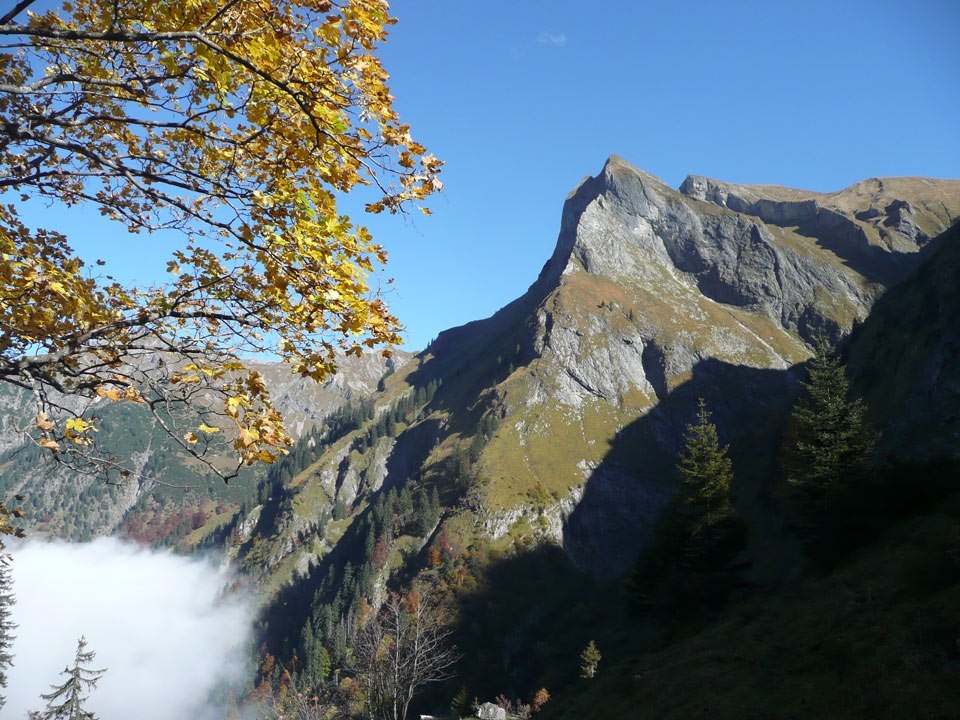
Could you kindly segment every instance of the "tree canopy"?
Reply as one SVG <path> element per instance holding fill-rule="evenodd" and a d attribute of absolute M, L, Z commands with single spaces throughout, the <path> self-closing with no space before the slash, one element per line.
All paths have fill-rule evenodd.
<path fill-rule="evenodd" d="M 336 370 L 334 356 L 397 343 L 399 325 L 380 297 L 372 273 L 387 257 L 365 228 L 338 211 L 338 198 L 361 185 L 370 185 L 367 212 L 394 212 L 417 206 L 439 188 L 440 162 L 416 142 L 393 108 L 387 74 L 375 52 L 393 22 L 385 0 L 74 0 L 41 15 L 28 12 L 33 0 L 23 0 L 0 19 L 0 193 L 6 202 L 0 208 L 0 379 L 33 397 L 37 412 L 24 435 L 78 469 L 129 475 L 132 469 L 96 441 L 96 407 L 104 402 L 132 402 L 147 408 L 181 447 L 199 458 L 210 457 L 211 447 L 233 446 L 237 466 L 206 461 L 226 478 L 242 463 L 273 462 L 291 441 L 260 374 L 243 367 L 243 357 L 269 350 L 299 374 L 319 381 Z M 73 206 L 90 204 L 131 234 L 175 232 L 183 241 L 166 266 L 167 281 L 151 286 L 129 287 L 102 273 L 103 259 L 79 257 L 64 234 L 27 225 L 22 205 L 39 199 Z"/>

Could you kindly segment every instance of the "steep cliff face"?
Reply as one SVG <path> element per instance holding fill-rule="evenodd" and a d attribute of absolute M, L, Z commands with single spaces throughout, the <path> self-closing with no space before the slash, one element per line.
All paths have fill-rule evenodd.
<path fill-rule="evenodd" d="M 944 237 L 937 251 L 899 285 L 893 288 L 879 301 L 870 317 L 851 336 L 846 352 L 851 371 L 858 380 L 857 391 L 867 399 L 874 421 L 883 433 L 881 452 L 920 458 L 943 456 L 960 458 L 960 274 L 960 224 L 956 224 Z"/>
<path fill-rule="evenodd" d="M 398 371 L 413 357 L 412 353 L 396 349 L 388 359 L 376 352 L 368 352 L 358 356 L 344 356 L 337 359 L 338 372 L 319 385 L 310 379 L 300 377 L 291 372 L 288 367 L 276 362 L 251 362 L 250 366 L 260 371 L 266 380 L 274 404 L 283 416 L 294 437 L 300 437 L 308 431 L 322 418 L 349 400 L 358 400 L 374 393 L 385 373 Z"/>
<path fill-rule="evenodd" d="M 613 156 L 596 177 L 588 177 L 566 198 L 556 249 L 529 291 L 491 317 L 443 332 L 433 344 L 390 379 L 377 401 L 381 414 L 431 381 L 442 383 L 434 398 L 398 425 L 390 443 L 360 443 L 372 424 L 341 439 L 292 483 L 294 498 L 263 540 L 301 533 L 339 500 L 358 515 L 390 488 L 438 489 L 447 508 L 445 521 L 466 545 L 483 536 L 501 547 L 544 541 L 562 544 L 575 564 L 598 574 L 616 573 L 635 559 L 672 489 L 672 462 L 698 397 L 706 397 L 724 442 L 731 443 L 742 504 L 757 504 L 763 478 L 774 464 L 772 437 L 796 383 L 786 369 L 807 357 L 817 337 L 841 338 L 866 317 L 880 293 L 915 267 L 938 243 L 934 241 L 960 212 L 960 181 L 875 178 L 830 195 L 772 187 L 735 186 L 692 175 L 679 190 Z M 328 536 L 301 546 L 297 568 L 322 562 L 332 540 Z M 481 430 L 490 419 L 496 420 L 496 431 Z"/>
<path fill-rule="evenodd" d="M 670 491 L 670 467 L 696 396 L 707 398 L 723 437 L 743 459 L 739 467 L 745 496 L 755 493 L 761 476 L 771 470 L 773 457 L 751 458 L 749 450 L 767 432 L 761 417 L 777 418 L 792 391 L 793 379 L 782 371 L 805 358 L 818 335 L 839 339 L 865 317 L 888 283 L 899 279 L 925 257 L 926 240 L 890 221 L 909 206 L 931 236 L 941 233 L 960 208 L 960 182 L 899 179 L 875 182 L 876 193 L 864 192 L 870 182 L 827 196 L 778 188 L 743 188 L 690 177 L 679 192 L 614 156 L 597 177 L 585 179 L 566 201 L 556 250 L 526 297 L 534 360 L 500 386 L 510 411 L 504 428 L 485 453 L 480 469 L 510 487 L 539 482 L 562 496 L 577 487 L 582 499 L 564 527 L 564 544 L 576 564 L 594 571 L 617 571 L 633 559 Z M 886 215 L 871 213 L 878 205 L 888 209 Z"/>

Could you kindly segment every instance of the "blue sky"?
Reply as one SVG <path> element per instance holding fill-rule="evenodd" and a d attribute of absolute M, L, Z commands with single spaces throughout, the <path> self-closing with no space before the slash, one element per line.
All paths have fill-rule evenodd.
<path fill-rule="evenodd" d="M 563 198 L 584 175 L 597 173 L 608 155 L 617 154 L 677 187 L 689 172 L 749 184 L 772 183 L 829 192 L 871 176 L 915 175 L 960 177 L 960 49 L 955 36 L 960 23 L 960 3 L 950 0 L 935 2 L 652 2 L 599 0 L 593 3 L 533 0 L 479 3 L 452 0 L 396 0 L 390 7 L 399 20 L 383 53 L 399 110 L 420 140 L 445 161 L 445 192 L 430 203 L 435 215 L 409 226 L 391 217 L 370 226 L 392 254 L 388 273 L 397 279 L 391 306 L 409 328 L 409 348 L 422 348 L 439 330 L 488 315 L 526 290 L 554 249 Z"/>
<path fill-rule="evenodd" d="M 587 174 L 596 174 L 609 154 L 617 154 L 677 187 L 689 172 L 741 183 L 772 183 L 830 192 L 867 177 L 905 175 L 960 177 L 960 50 L 956 39 L 960 10 L 957 0 L 805 2 L 679 2 L 528 0 L 469 2 L 462 0 L 393 0 L 391 10 L 399 19 L 382 54 L 398 109 L 417 139 L 445 162 L 443 194 L 430 201 L 433 217 L 371 217 L 369 225 L 391 256 L 385 275 L 396 279 L 387 301 L 408 329 L 406 350 L 420 349 L 442 329 L 488 315 L 525 291 L 553 250 L 564 196 Z M 96 237 L 105 232 L 90 210 L 69 216 L 78 248 L 107 241 L 117 246 L 116 275 L 144 280 L 160 279 L 167 252 L 163 244 L 144 237 Z"/>

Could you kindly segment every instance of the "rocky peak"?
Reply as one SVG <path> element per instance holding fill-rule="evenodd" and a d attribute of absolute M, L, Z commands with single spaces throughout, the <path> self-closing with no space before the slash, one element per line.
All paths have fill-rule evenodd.
<path fill-rule="evenodd" d="M 348 436 L 303 478 L 303 508 L 313 508 L 317 498 L 346 498 L 362 504 L 368 494 L 400 484 L 414 475 L 447 483 L 447 460 L 472 442 L 481 417 L 497 417 L 499 425 L 474 463 L 477 525 L 498 542 L 541 531 L 563 546 L 576 564 L 597 574 L 626 568 L 648 537 L 668 496 L 673 459 L 699 397 L 707 401 L 724 442 L 741 452 L 758 479 L 767 471 L 768 458 L 753 458 L 758 436 L 776 425 L 756 418 L 776 417 L 794 382 L 785 370 L 808 356 L 810 343 L 823 333 L 838 339 L 865 317 L 876 298 L 918 256 L 917 243 L 897 230 L 909 220 L 930 238 L 946 220 L 930 210 L 932 196 L 953 209 L 953 190 L 939 183 L 868 181 L 838 193 L 824 194 L 773 186 L 737 186 L 691 175 L 679 191 L 614 155 L 597 175 L 585 177 L 565 199 L 556 248 L 528 292 L 490 317 L 445 331 L 397 377 L 381 402 L 431 381 L 442 380 L 435 402 L 392 441 L 381 440 L 363 453 L 354 451 L 356 437 Z M 556 502 L 546 500 L 536 524 L 530 498 L 544 498 L 544 489 Z"/>

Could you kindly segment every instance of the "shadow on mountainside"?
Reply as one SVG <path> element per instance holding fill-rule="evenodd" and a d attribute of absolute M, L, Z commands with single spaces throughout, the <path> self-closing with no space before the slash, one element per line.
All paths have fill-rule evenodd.
<path fill-rule="evenodd" d="M 960 456 L 960 284 L 960 226 L 960 221 L 926 246 L 935 251 L 904 282 L 892 288 L 877 301 L 869 317 L 852 332 L 845 346 L 845 353 L 857 392 L 868 401 L 871 418 L 885 434 L 880 448 L 882 453 L 904 453 L 906 448 L 914 457 Z"/>
<path fill-rule="evenodd" d="M 580 671 L 580 654 L 592 639 L 605 653 L 620 654 L 636 651 L 638 644 L 647 645 L 653 638 L 652 629 L 633 624 L 629 635 L 623 634 L 620 619 L 624 617 L 620 580 L 597 581 L 573 567 L 562 550 L 553 544 L 542 544 L 502 558 L 493 559 L 476 572 L 475 584 L 454 590 L 458 609 L 453 642 L 464 651 L 456 668 L 457 677 L 419 700 L 413 711 L 435 713 L 446 710 L 449 698 L 465 685 L 469 699 L 478 698 L 480 702 L 492 701 L 500 695 L 527 703 L 540 688 L 547 688 L 550 693 L 576 682 Z"/>
<path fill-rule="evenodd" d="M 695 364 L 691 378 L 673 389 L 653 409 L 621 430 L 603 461 L 593 469 L 585 485 L 583 497 L 564 524 L 564 547 L 576 566 L 602 577 L 627 571 L 651 537 L 658 518 L 675 488 L 675 460 L 682 446 L 686 425 L 694 422 L 699 398 L 704 399 L 722 444 L 730 446 L 729 455 L 733 462 L 734 478 L 731 489 L 735 507 L 749 525 L 748 553 L 753 564 L 752 580 L 772 583 L 799 570 L 799 549 L 781 530 L 780 513 L 771 492 L 777 473 L 777 456 L 782 430 L 799 385 L 792 371 L 760 369 L 734 365 L 708 358 Z"/>

